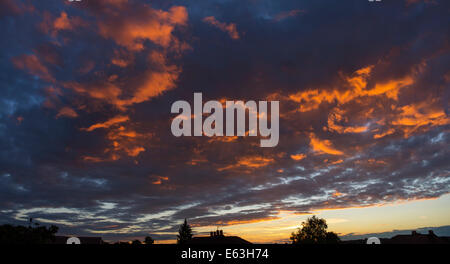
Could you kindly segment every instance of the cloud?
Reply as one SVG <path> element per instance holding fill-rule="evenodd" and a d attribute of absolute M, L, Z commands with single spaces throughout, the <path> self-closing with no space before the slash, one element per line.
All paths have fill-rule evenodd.
<path fill-rule="evenodd" d="M 148 235 L 149 229 L 157 240 L 173 240 L 178 226 L 186 216 L 199 229 L 218 223 L 225 225 L 251 224 L 280 217 L 278 212 L 304 213 L 320 209 L 365 207 L 403 200 L 435 198 L 449 192 L 448 156 L 448 68 L 445 64 L 448 52 L 448 35 L 444 28 L 434 26 L 445 21 L 442 11 L 448 9 L 446 0 L 431 4 L 406 6 L 404 2 L 389 2 L 387 7 L 393 12 L 347 3 L 329 3 L 325 8 L 313 2 L 280 2 L 275 5 L 260 5 L 255 2 L 229 1 L 154 2 L 117 0 L 99 0 L 70 5 L 54 1 L 40 1 L 31 15 L 9 12 L 0 19 L 4 36 L 0 42 L 6 58 L 0 62 L 2 87 L 0 94 L 0 202 L 2 222 L 23 223 L 29 217 L 38 218 L 46 223 L 58 223 L 62 233 L 85 235 L 101 234 L 105 239 L 123 239 Z M 170 105 L 177 100 L 192 100 L 192 92 L 202 92 L 205 100 L 280 100 L 280 142 L 275 149 L 261 149 L 257 137 L 173 137 L 170 132 Z M 241 40 L 224 46 L 224 39 L 211 28 L 209 22 Z M 308 10 L 303 12 L 274 23 L 273 15 L 288 10 Z M 45 19 L 48 11 L 48 32 L 36 29 Z M 53 35 L 55 19 L 59 19 L 57 33 Z M 421 10 L 421 20 L 415 19 L 418 6 Z M 82 25 L 72 24 L 75 18 L 82 19 Z M 104 204 L 115 204 L 111 210 Z"/>
<path fill-rule="evenodd" d="M 56 116 L 57 118 L 62 117 L 74 118 L 78 117 L 78 113 L 77 115 L 76 111 L 71 108 L 66 106 L 66 107 L 61 108 L 57 115 Z"/>
<path fill-rule="evenodd" d="M 403 132 L 405 137 L 409 137 L 412 133 L 417 132 L 420 130 L 427 130 L 435 126 L 444 126 L 450 123 L 450 119 L 441 107 L 437 106 L 433 100 L 429 101 L 425 101 L 418 103 L 404 106 L 400 107 L 400 112 L 395 118 L 392 122 L 392 124 L 399 127 Z"/>
<path fill-rule="evenodd" d="M 299 112 L 304 112 L 317 109 L 321 104 L 326 103 L 330 104 L 334 102 L 341 104 L 346 104 L 352 102 L 353 100 L 366 97 L 383 96 L 390 99 L 397 100 L 400 89 L 404 88 L 414 83 L 412 76 L 407 76 L 402 78 L 379 82 L 377 82 L 371 87 L 367 87 L 370 74 L 373 68 L 372 65 L 360 69 L 354 72 L 352 76 L 345 77 L 345 80 L 350 89 L 341 90 L 335 89 L 331 90 L 323 89 L 315 89 L 304 91 L 289 95 L 289 99 L 300 104 Z"/>
<path fill-rule="evenodd" d="M 328 130 L 339 133 L 361 133 L 367 131 L 368 127 L 366 126 L 343 126 L 338 124 L 338 122 L 347 121 L 348 123 L 348 118 L 344 119 L 343 115 L 345 115 L 345 112 L 341 109 L 338 108 L 331 112 L 328 117 L 327 126 Z"/>
<path fill-rule="evenodd" d="M 306 154 L 298 153 L 300 154 L 293 154 L 289 157 L 291 157 L 291 159 L 298 161 L 303 159 L 306 158 Z"/>
<path fill-rule="evenodd" d="M 67 13 L 63 11 L 58 17 L 54 17 L 48 12 L 44 12 L 44 19 L 40 25 L 41 30 L 43 30 L 46 34 L 50 33 L 54 37 L 61 31 L 68 31 L 73 30 L 80 27 L 87 26 L 87 22 L 83 21 L 80 17 L 72 16 L 74 17 L 69 17 Z"/>
<path fill-rule="evenodd" d="M 28 71 L 29 73 L 37 76 L 48 82 L 53 82 L 55 81 L 51 74 L 49 70 L 39 59 L 36 55 L 32 54 L 28 55 L 29 54 L 24 54 L 13 58 L 12 61 L 15 67 L 19 68 L 19 69 Z"/>
<path fill-rule="evenodd" d="M 343 152 L 338 150 L 333 147 L 331 141 L 329 140 L 322 140 L 318 138 L 313 134 L 310 134 L 310 145 L 313 151 L 317 152 L 320 154 L 322 153 L 334 155 L 341 155 L 345 154 Z"/>
<path fill-rule="evenodd" d="M 142 80 L 142 82 L 139 86 L 138 85 L 131 98 L 124 100 L 118 99 L 116 103 L 120 106 L 126 106 L 147 101 L 152 98 L 156 97 L 160 95 L 164 92 L 171 89 L 175 88 L 175 84 L 178 78 L 180 72 L 179 68 L 173 65 L 166 66 L 165 62 L 164 55 L 159 53 L 153 52 L 150 56 L 150 60 L 156 61 L 160 62 L 163 68 L 163 72 L 149 72 Z"/>
<path fill-rule="evenodd" d="M 226 24 L 228 23 L 219 22 L 216 18 L 212 16 L 208 16 L 203 19 L 204 22 L 216 27 L 225 32 L 227 32 L 232 39 L 239 39 L 240 37 L 236 27 L 236 24 L 232 23 Z"/>
<path fill-rule="evenodd" d="M 373 138 L 375 139 L 382 138 L 388 135 L 390 135 L 394 133 L 395 133 L 395 129 L 391 128 L 386 131 L 378 134 L 374 134 Z"/>
<path fill-rule="evenodd" d="M 20 1 L 10 0 L 5 0 L 0 3 L 0 16 L 13 15 L 22 15 L 27 12 L 31 13 L 31 12 L 35 11 L 35 9 L 33 5 L 29 3 L 24 3 Z"/>
<path fill-rule="evenodd" d="M 242 157 L 238 158 L 236 163 L 231 165 L 226 166 L 221 168 L 218 168 L 218 171 L 231 170 L 242 168 L 247 169 L 256 169 L 267 166 L 275 161 L 274 160 L 273 158 L 258 156 L 245 156 L 247 157 Z"/>
<path fill-rule="evenodd" d="M 300 14 L 306 12 L 303 10 L 297 9 L 293 9 L 295 10 L 283 11 L 278 13 L 273 19 L 278 22 L 282 20 L 286 19 L 290 17 L 294 17 L 299 15 Z"/>
<path fill-rule="evenodd" d="M 168 48 L 177 41 L 172 34 L 176 26 L 181 26 L 186 25 L 188 19 L 188 15 L 185 7 L 181 6 L 173 6 L 167 11 L 153 9 L 147 6 L 142 6 L 136 9 L 132 17 L 124 17 L 117 13 L 106 13 L 104 19 L 99 21 L 98 27 L 102 36 L 113 39 L 118 44 L 134 51 L 144 50 L 144 40 L 149 40 L 163 47 Z M 122 12 L 130 12 L 130 10 L 122 9 Z M 124 7 L 128 8 L 129 6 Z"/>
<path fill-rule="evenodd" d="M 158 176 L 154 177 L 156 179 L 151 183 L 156 185 L 160 185 L 164 182 L 162 181 L 168 181 L 169 179 L 168 177 L 162 176 Z"/>
<path fill-rule="evenodd" d="M 99 128 L 108 128 L 114 125 L 119 124 L 125 122 L 129 120 L 129 118 L 130 117 L 126 116 L 118 115 L 120 116 L 116 116 L 104 122 L 95 124 L 90 126 L 90 127 L 82 129 L 89 132 Z"/>

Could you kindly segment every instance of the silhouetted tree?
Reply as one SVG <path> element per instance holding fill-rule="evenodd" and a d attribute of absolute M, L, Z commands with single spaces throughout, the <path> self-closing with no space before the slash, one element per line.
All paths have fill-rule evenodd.
<path fill-rule="evenodd" d="M 327 232 L 326 236 L 326 240 L 325 240 L 327 244 L 333 244 L 338 243 L 340 242 L 340 238 L 339 237 L 336 233 L 332 232 Z"/>
<path fill-rule="evenodd" d="M 331 244 L 338 243 L 340 240 L 337 234 L 333 232 L 327 232 L 327 227 L 326 220 L 321 218 L 317 218 L 316 216 L 312 216 L 302 223 L 302 227 L 298 228 L 297 232 L 293 232 L 290 238 L 293 244 Z"/>
<path fill-rule="evenodd" d="M 0 228 L 0 244 L 49 244 L 54 242 L 55 236 L 59 228 L 53 225 L 49 227 L 34 225 L 37 226 L 33 228 L 31 224 L 27 227 L 23 226 L 1 225 Z"/>
<path fill-rule="evenodd" d="M 136 239 L 137 240 L 133 240 L 132 243 L 132 245 L 141 245 L 142 244 L 141 241 L 140 241 Z"/>
<path fill-rule="evenodd" d="M 146 243 L 144 244 L 151 245 L 149 244 L 154 244 L 154 240 L 149 236 L 146 236 L 144 242 Z"/>
<path fill-rule="evenodd" d="M 181 225 L 179 229 L 179 233 L 177 236 L 177 243 L 180 244 L 184 244 L 188 241 L 192 239 L 193 234 L 192 230 L 190 226 L 187 222 L 187 219 L 185 219 L 183 224 Z"/>

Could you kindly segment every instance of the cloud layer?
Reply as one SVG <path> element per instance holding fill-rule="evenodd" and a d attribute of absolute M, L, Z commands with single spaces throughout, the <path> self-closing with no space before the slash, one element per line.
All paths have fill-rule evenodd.
<path fill-rule="evenodd" d="M 195 226 L 247 223 L 273 219 L 282 209 L 302 213 L 317 209 L 370 206 L 398 200 L 438 197 L 449 192 L 449 95 L 450 73 L 448 67 L 450 56 L 449 37 L 446 26 L 448 1 L 391 1 L 375 7 L 366 1 L 331 2 L 324 6 L 314 1 L 172 1 L 154 1 L 100 0 L 75 3 L 51 2 L 5 1 L 1 3 L 0 24 L 3 34 L 0 43 L 2 50 L 0 104 L 0 205 L 2 222 L 20 222 L 32 217 L 44 223 L 57 223 L 65 233 L 100 234 L 106 238 L 141 236 L 151 231 L 157 239 L 172 239 L 180 221 L 188 217 Z M 280 100 L 280 142 L 276 148 L 259 148 L 259 138 L 249 137 L 173 137 L 170 132 L 170 105 L 177 100 L 193 101 L 193 92 L 202 92 L 205 100 Z"/>

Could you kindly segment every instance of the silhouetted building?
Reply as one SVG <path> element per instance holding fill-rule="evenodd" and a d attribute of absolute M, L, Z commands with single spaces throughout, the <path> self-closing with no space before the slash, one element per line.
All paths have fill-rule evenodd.
<path fill-rule="evenodd" d="M 383 244 L 450 244 L 450 237 L 438 237 L 432 230 L 428 230 L 428 234 L 422 234 L 415 232 L 417 231 L 412 231 L 411 234 L 400 235 L 396 235 L 390 238 L 379 238 L 382 245 Z M 366 244 L 368 239 L 359 239 L 357 240 L 349 240 L 340 242 L 343 244 Z"/>
<path fill-rule="evenodd" d="M 76 238 L 80 239 L 81 244 L 104 244 L 104 242 L 101 237 L 78 237 Z M 67 244 L 67 240 L 71 237 L 69 236 L 55 236 L 54 244 Z"/>
<path fill-rule="evenodd" d="M 200 237 L 193 237 L 189 242 L 188 240 L 187 244 L 202 244 L 200 245 L 209 244 L 215 245 L 222 244 L 251 244 L 251 243 L 237 236 L 226 236 L 223 234 L 223 230 L 218 230 L 216 231 L 210 232 L 210 236 Z"/>
<path fill-rule="evenodd" d="M 389 239 L 384 241 L 382 239 L 381 243 L 388 244 L 448 244 L 450 241 L 448 237 L 437 237 L 432 230 L 428 230 L 428 234 L 422 234 L 415 232 L 417 231 L 412 231 L 411 235 L 397 235 Z"/>

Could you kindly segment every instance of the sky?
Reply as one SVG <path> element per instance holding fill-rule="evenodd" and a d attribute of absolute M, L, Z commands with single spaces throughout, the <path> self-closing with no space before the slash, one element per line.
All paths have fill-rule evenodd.
<path fill-rule="evenodd" d="M 198 236 L 220 228 L 228 235 L 238 235 L 252 242 L 271 243 L 288 242 L 290 234 L 308 217 L 315 214 L 327 220 L 330 230 L 345 236 L 429 227 L 444 227 L 450 225 L 449 87 L 450 83 L 449 1 L 403 0 L 372 2 L 364 0 L 327 1 L 211 0 L 197 1 L 83 0 L 79 2 L 57 1 L 1 0 L 0 5 L 0 142 L 0 224 L 26 224 L 30 216 L 38 223 L 59 225 L 60 234 L 100 236 L 109 241 L 142 238 L 149 234 L 159 243 L 173 243 L 179 226 L 186 217 Z M 280 137 L 277 147 L 261 148 L 259 137 L 174 137 L 170 129 L 172 120 L 171 105 L 178 100 L 192 102 L 195 92 L 202 93 L 204 100 L 280 101 Z"/>

